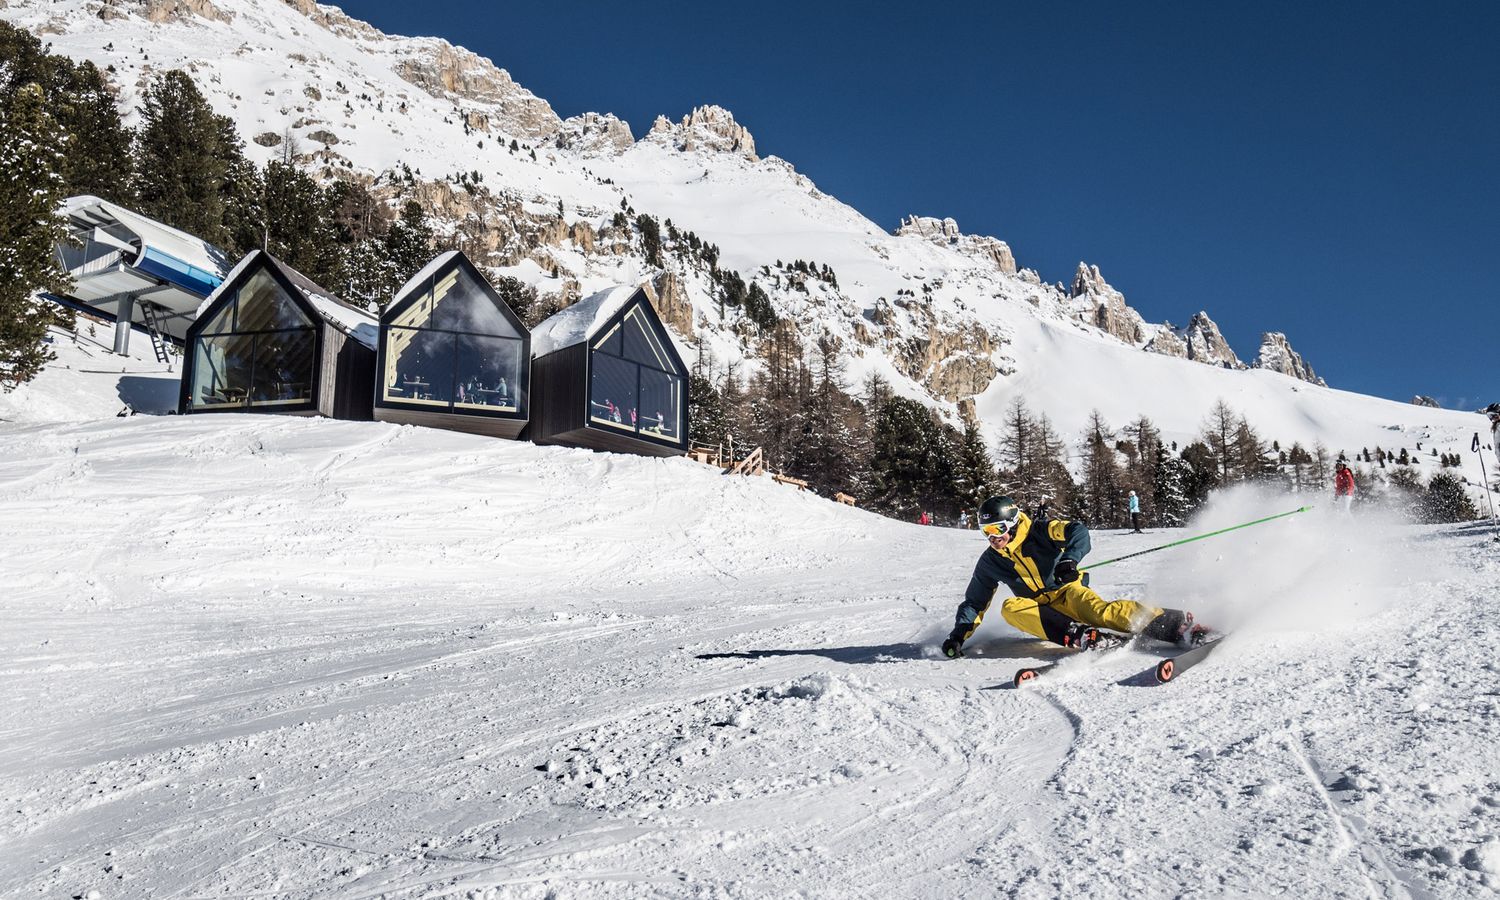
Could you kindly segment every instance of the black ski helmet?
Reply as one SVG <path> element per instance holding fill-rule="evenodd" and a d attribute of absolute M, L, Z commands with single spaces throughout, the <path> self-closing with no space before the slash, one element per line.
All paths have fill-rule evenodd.
<path fill-rule="evenodd" d="M 1003 523 L 1010 527 L 1015 524 L 1019 517 L 1020 510 L 1016 503 L 1008 496 L 989 497 L 981 504 L 978 514 L 978 522 L 980 526 Z"/>

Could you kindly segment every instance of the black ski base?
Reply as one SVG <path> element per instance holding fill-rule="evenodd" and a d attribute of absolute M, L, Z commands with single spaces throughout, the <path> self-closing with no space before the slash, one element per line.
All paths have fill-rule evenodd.
<path fill-rule="evenodd" d="M 1160 661 L 1155 668 L 1154 673 L 1157 684 L 1165 684 L 1207 659 L 1222 642 L 1222 639 L 1213 639 L 1191 649 Z"/>

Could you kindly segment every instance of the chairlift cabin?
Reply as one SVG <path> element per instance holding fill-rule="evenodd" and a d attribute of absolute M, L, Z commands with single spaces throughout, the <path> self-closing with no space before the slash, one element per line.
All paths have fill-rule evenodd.
<path fill-rule="evenodd" d="M 131 325 L 142 325 L 152 336 L 182 342 L 202 301 L 222 283 L 230 264 L 221 250 L 199 238 L 90 194 L 66 198 L 59 210 L 67 225 L 67 236 L 55 249 L 58 262 L 71 278 L 71 287 L 58 301 L 116 323 L 114 352 L 128 354 Z"/>
<path fill-rule="evenodd" d="M 374 401 L 374 417 L 380 421 L 427 426 L 505 438 L 516 438 L 528 423 L 531 370 L 530 337 L 525 325 L 463 253 L 451 250 L 435 259 L 401 288 L 381 317 L 379 333 L 379 385 Z"/>
<path fill-rule="evenodd" d="M 342 301 L 272 255 L 256 249 L 242 259 L 217 290 L 206 299 L 187 335 L 179 410 L 182 414 L 210 412 L 262 412 L 325 416 L 342 419 L 371 420 L 378 328 L 376 317 Z"/>
<path fill-rule="evenodd" d="M 657 456 L 684 455 L 688 448 L 688 372 L 643 288 L 618 287 L 591 296 L 547 319 L 533 331 L 533 396 L 535 408 L 529 436 L 536 442 Z"/>

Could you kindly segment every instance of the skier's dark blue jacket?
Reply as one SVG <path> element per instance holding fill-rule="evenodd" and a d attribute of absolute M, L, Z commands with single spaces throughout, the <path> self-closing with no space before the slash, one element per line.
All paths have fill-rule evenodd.
<path fill-rule="evenodd" d="M 999 585 L 1003 582 L 1014 597 L 1033 598 L 1059 586 L 1053 572 L 1058 559 L 1067 558 L 1080 563 L 1091 547 L 1089 530 L 1081 521 L 1051 520 L 1039 525 L 1022 513 L 1010 542 L 1001 551 L 987 546 L 977 563 L 957 617 L 958 627 L 975 624 L 989 606 Z M 1085 572 L 1081 577 L 1086 585 L 1088 578 Z"/>

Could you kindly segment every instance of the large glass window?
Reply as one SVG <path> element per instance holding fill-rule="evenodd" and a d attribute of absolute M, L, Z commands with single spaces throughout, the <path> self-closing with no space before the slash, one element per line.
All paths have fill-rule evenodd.
<path fill-rule="evenodd" d="M 316 332 L 313 321 L 264 269 L 252 275 L 204 326 L 193 344 L 189 407 L 197 410 L 308 405 L 312 402 L 316 365 Z"/>
<path fill-rule="evenodd" d="M 683 379 L 675 370 L 645 313 L 636 305 L 617 325 L 594 342 L 591 355 L 590 421 L 599 425 L 677 442 L 681 440 L 681 424 Z"/>
<path fill-rule="evenodd" d="M 525 388 L 522 380 L 525 364 L 521 334 L 502 308 L 503 301 L 461 265 L 416 288 L 420 293 L 392 319 L 385 329 L 382 399 L 389 402 L 490 412 L 518 412 Z"/>

